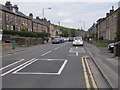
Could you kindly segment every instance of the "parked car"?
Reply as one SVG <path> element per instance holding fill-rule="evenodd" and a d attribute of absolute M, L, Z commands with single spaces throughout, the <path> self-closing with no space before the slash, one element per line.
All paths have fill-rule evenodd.
<path fill-rule="evenodd" d="M 82 37 L 74 37 L 73 44 L 73 46 L 78 45 L 84 46 L 83 45 L 84 43 Z"/>
<path fill-rule="evenodd" d="M 115 43 L 110 43 L 108 46 L 108 50 L 112 52 L 114 52 L 114 47 Z"/>
<path fill-rule="evenodd" d="M 64 38 L 60 38 L 59 37 L 60 43 L 64 43 Z"/>
<path fill-rule="evenodd" d="M 52 44 L 59 44 L 60 43 L 60 39 L 59 38 L 55 38 L 52 40 Z"/>
<path fill-rule="evenodd" d="M 69 38 L 69 42 L 73 42 L 74 38 L 70 37 L 72 38 Z"/>
<path fill-rule="evenodd" d="M 65 43 L 66 41 L 67 43 L 67 38 L 63 38 Z"/>
<path fill-rule="evenodd" d="M 108 46 L 108 50 L 112 52 L 113 54 L 114 52 L 114 46 L 116 45 L 120 45 L 120 41 L 112 43 L 111 42 Z"/>

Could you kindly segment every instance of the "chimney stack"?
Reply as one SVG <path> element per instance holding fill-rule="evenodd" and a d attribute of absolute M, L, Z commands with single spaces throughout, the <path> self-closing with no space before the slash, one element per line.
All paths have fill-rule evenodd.
<path fill-rule="evenodd" d="M 31 13 L 30 12 L 29 16 L 32 20 L 33 17 L 33 14 Z"/>
<path fill-rule="evenodd" d="M 106 17 L 108 17 L 110 13 L 106 13 Z"/>
<path fill-rule="evenodd" d="M 15 11 L 17 12 L 19 8 L 18 7 L 17 5 L 14 5 Z"/>
<path fill-rule="evenodd" d="M 10 10 L 12 10 L 12 5 L 10 1 L 6 1 L 5 6 Z"/>
<path fill-rule="evenodd" d="M 39 16 L 37 16 L 36 19 L 39 20 L 40 20 Z"/>
<path fill-rule="evenodd" d="M 112 10 L 110 10 L 110 13 L 113 13 L 114 11 L 114 6 L 112 6 Z"/>

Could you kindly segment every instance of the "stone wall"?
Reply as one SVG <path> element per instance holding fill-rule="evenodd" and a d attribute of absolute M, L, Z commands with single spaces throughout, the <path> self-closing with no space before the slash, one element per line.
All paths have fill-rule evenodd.
<path fill-rule="evenodd" d="M 2 49 L 5 50 L 11 50 L 12 48 L 12 44 L 10 43 L 2 43 Z"/>
<path fill-rule="evenodd" d="M 17 41 L 15 42 L 20 45 L 30 46 L 34 45 L 43 44 L 43 39 L 39 38 L 33 38 L 19 37 L 12 37 L 9 35 L 3 35 L 2 41 L 11 40 Z"/>

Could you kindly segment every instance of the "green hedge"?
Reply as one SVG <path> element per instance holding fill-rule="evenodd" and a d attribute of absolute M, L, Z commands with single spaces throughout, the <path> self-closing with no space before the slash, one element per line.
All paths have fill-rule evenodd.
<path fill-rule="evenodd" d="M 6 35 L 18 35 L 22 37 L 37 37 L 44 38 L 45 36 L 45 34 L 41 32 L 37 32 L 23 31 L 17 31 L 13 30 L 15 31 L 11 30 L 3 30 L 3 34 Z"/>

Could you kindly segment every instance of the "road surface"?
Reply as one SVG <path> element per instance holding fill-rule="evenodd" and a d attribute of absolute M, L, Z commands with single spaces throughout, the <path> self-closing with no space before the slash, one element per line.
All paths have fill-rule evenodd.
<path fill-rule="evenodd" d="M 84 46 L 72 46 L 72 43 L 70 42 L 64 42 L 66 43 L 56 44 L 48 44 L 40 46 L 34 46 L 27 49 L 18 53 L 10 54 L 3 56 L 2 63 L 2 68 L 0 68 L 0 71 L 2 71 L 1 78 L 2 76 L 2 84 L 3 88 L 108 88 L 107 84 L 106 83 L 100 74 L 96 67 L 92 61 L 91 57 L 90 59 L 90 54 L 86 46 L 88 44 L 86 43 L 85 42 Z"/>

